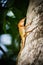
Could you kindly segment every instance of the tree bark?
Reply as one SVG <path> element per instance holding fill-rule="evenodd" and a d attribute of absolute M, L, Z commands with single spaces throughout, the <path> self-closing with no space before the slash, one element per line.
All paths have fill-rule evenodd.
<path fill-rule="evenodd" d="M 30 3 L 28 8 L 26 17 L 27 19 L 26 19 L 26 26 L 28 23 L 31 23 L 31 25 L 27 26 L 27 28 L 25 29 L 26 32 L 31 31 L 30 33 L 27 33 L 26 40 L 25 40 L 25 45 L 22 51 L 21 51 L 21 53 L 18 55 L 17 65 L 43 65 L 43 0 L 30 0 Z M 32 30 L 32 31 L 31 30 Z"/>

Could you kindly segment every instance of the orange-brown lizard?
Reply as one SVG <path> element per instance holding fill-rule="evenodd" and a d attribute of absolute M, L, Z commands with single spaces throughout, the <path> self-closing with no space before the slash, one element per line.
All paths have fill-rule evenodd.
<path fill-rule="evenodd" d="M 18 24 L 19 31 L 21 38 L 21 49 L 23 49 L 25 44 L 25 40 L 27 33 L 31 32 L 32 31 L 25 32 L 25 28 L 30 25 L 32 24 L 30 23 L 24 26 L 24 24 L 26 17 L 22 19 L 21 19 Z"/>

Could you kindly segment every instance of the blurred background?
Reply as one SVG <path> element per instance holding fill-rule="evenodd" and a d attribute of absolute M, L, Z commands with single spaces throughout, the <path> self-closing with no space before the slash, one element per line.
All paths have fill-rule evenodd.
<path fill-rule="evenodd" d="M 26 15 L 27 9 L 29 2 L 29 0 L 0 0 L 0 65 L 4 64 L 7 65 L 5 64 L 14 65 L 15 64 L 16 65 L 16 61 L 18 53 L 20 49 L 20 41 L 21 41 L 18 29 L 17 25 L 18 25 L 19 20 L 25 17 Z"/>

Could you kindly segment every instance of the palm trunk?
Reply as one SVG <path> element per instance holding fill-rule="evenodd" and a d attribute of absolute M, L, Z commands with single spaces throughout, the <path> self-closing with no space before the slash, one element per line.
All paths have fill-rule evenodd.
<path fill-rule="evenodd" d="M 22 51 L 22 50 L 20 55 L 18 55 L 19 57 L 18 57 L 17 65 L 43 65 L 43 0 L 30 0 L 30 3 L 27 11 L 27 14 L 26 17 L 27 17 L 27 20 L 26 20 L 26 26 L 28 23 L 31 23 L 31 25 L 30 26 L 27 26 L 27 28 L 26 28 L 26 32 L 29 32 L 30 30 L 31 32 L 29 34 L 27 33 L 26 40 L 25 40 L 25 45 Z M 31 31 L 32 30 L 32 31 Z"/>

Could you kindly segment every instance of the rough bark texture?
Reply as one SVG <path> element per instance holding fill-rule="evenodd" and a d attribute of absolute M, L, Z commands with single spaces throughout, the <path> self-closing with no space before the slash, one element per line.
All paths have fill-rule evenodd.
<path fill-rule="evenodd" d="M 27 26 L 27 28 L 26 28 L 26 32 L 33 29 L 33 31 L 31 33 L 27 34 L 26 41 L 25 41 L 25 45 L 23 49 L 21 52 L 20 55 L 18 55 L 18 61 L 17 61 L 17 65 L 43 65 L 43 0 L 30 0 L 30 3 L 28 8 L 28 11 L 27 11 L 27 20 L 26 21 L 26 25 L 31 22 L 31 25 L 30 26 Z M 34 28 L 34 29 L 33 28 Z"/>

